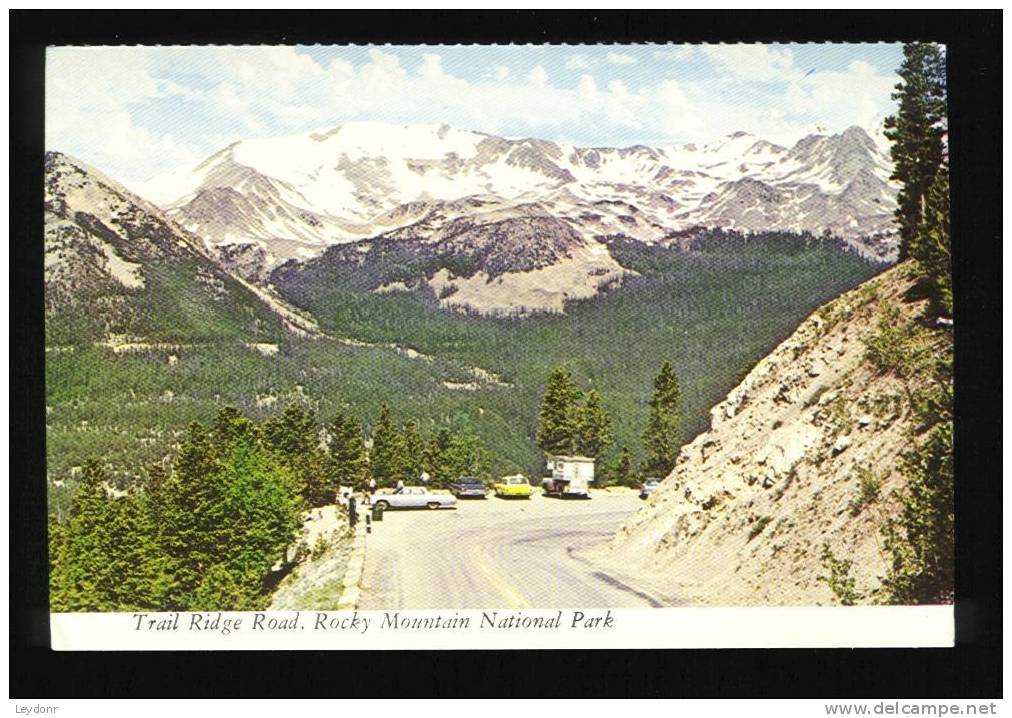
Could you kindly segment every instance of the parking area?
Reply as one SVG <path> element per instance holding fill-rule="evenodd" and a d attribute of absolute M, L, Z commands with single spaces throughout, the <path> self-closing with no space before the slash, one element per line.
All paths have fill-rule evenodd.
<path fill-rule="evenodd" d="M 531 499 L 464 499 L 454 509 L 385 512 L 383 522 L 376 522 L 367 541 L 361 608 L 370 610 L 403 608 L 424 609 L 471 608 L 587 607 L 655 606 L 650 597 L 603 574 L 581 560 L 573 552 L 607 539 L 641 503 L 634 490 L 594 491 L 590 500 L 543 497 L 537 489 Z"/>

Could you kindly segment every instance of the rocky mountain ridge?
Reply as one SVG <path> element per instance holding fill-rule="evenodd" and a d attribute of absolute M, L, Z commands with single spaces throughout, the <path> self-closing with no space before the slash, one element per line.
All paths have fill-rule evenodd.
<path fill-rule="evenodd" d="M 589 248 L 602 237 L 621 235 L 645 242 L 659 242 L 671 233 L 697 226 L 755 231 L 784 230 L 836 234 L 864 254 L 887 260 L 895 257 L 892 224 L 896 189 L 889 183 L 890 161 L 863 129 L 853 127 L 834 135 L 811 135 L 786 148 L 741 131 L 704 146 L 588 148 L 536 139 L 508 139 L 441 126 L 397 126 L 374 123 L 351 123 L 320 133 L 234 143 L 196 166 L 137 185 L 137 190 L 220 253 L 225 261 L 251 279 L 263 282 L 270 271 L 288 261 L 315 258 L 332 245 L 400 233 L 431 242 L 450 221 L 496 214 L 498 219 L 523 218 L 537 212 L 567 223 Z"/>
<path fill-rule="evenodd" d="M 253 285 L 221 268 L 201 239 L 184 230 L 154 206 L 89 166 L 59 152 L 48 152 L 45 159 L 45 297 L 47 328 L 53 330 L 51 338 L 58 341 L 59 328 L 69 322 L 66 340 L 77 341 L 86 337 L 102 341 L 110 337 L 127 338 L 187 339 L 232 337 L 253 340 L 278 337 L 288 333 L 315 334 L 315 323 L 288 305 L 267 289 Z"/>

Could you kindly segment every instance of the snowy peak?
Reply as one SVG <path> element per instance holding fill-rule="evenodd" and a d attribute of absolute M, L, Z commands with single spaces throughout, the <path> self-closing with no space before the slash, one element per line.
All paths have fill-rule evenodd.
<path fill-rule="evenodd" d="M 861 127 L 853 126 L 842 133 L 835 135 L 810 135 L 797 142 L 785 156 L 785 162 L 793 162 L 799 167 L 793 174 L 821 178 L 841 189 L 863 172 L 870 172 L 887 180 L 891 171 L 888 159 L 883 155 L 869 135 Z"/>
<path fill-rule="evenodd" d="M 588 148 L 534 138 L 511 139 L 439 125 L 392 125 L 356 121 L 309 134 L 235 142 L 194 167 L 143 183 L 138 189 L 211 247 L 244 246 L 243 257 L 258 257 L 258 275 L 289 260 L 317 256 L 331 245 L 370 238 L 419 221 L 425 212 L 439 211 L 451 218 L 472 212 L 458 204 L 468 198 L 481 198 L 482 207 L 520 216 L 519 207 L 537 202 L 544 211 L 569 223 L 586 241 L 619 233 L 649 243 L 686 227 L 712 222 L 724 227 L 839 233 L 852 241 L 890 227 L 895 191 L 888 183 L 890 163 L 863 129 L 852 127 L 836 135 L 812 134 L 787 147 L 740 130 L 703 146 Z"/>

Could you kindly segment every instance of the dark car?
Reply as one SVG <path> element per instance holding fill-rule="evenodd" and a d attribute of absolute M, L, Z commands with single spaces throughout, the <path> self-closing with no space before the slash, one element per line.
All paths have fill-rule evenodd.
<path fill-rule="evenodd" d="M 451 485 L 451 491 L 457 498 L 485 498 L 487 494 L 487 486 L 481 479 L 474 477 L 461 477 Z"/>

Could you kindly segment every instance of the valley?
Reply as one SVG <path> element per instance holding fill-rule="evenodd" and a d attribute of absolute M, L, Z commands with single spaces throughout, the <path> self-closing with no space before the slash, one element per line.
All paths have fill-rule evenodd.
<path fill-rule="evenodd" d="M 613 423 L 614 442 L 607 458 L 625 447 L 638 454 L 652 378 L 665 360 L 675 365 L 683 387 L 683 431 L 686 441 L 706 427 L 709 407 L 816 307 L 882 270 L 890 250 L 887 228 L 893 201 L 881 153 L 861 130 L 805 139 L 792 148 L 773 147 L 743 133 L 702 148 L 587 150 L 531 140 L 507 140 L 447 129 L 375 127 L 364 133 L 352 124 L 324 136 L 237 143 L 187 171 L 139 187 L 147 199 L 64 154 L 47 157 L 47 455 L 52 505 L 65 506 L 83 463 L 98 457 L 121 487 L 145 477 L 148 465 L 171 457 L 188 422 L 208 422 L 223 406 L 234 406 L 257 420 L 271 416 L 292 400 L 308 405 L 322 417 L 350 411 L 370 430 L 383 404 L 390 406 L 397 422 L 413 421 L 425 437 L 441 429 L 474 431 L 490 452 L 493 472 L 540 472 L 541 457 L 534 443 L 538 403 L 550 370 L 565 366 L 580 384 L 597 390 Z M 802 221 L 815 196 L 847 205 L 851 227 Z M 771 194 L 727 196 L 744 179 L 778 188 Z"/>

